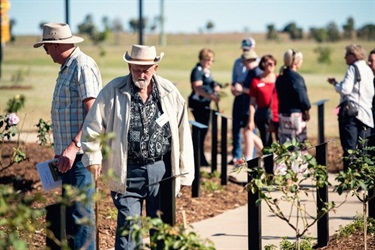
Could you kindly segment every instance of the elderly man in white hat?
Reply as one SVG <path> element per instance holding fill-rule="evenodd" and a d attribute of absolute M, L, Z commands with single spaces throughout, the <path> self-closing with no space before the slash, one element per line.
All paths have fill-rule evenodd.
<path fill-rule="evenodd" d="M 157 217 L 157 211 L 162 208 L 159 200 L 163 181 L 167 179 L 175 178 L 175 194 L 179 192 L 181 185 L 191 185 L 194 178 L 194 159 L 191 133 L 188 121 L 187 103 L 172 82 L 157 75 L 158 64 L 163 58 L 163 53 L 157 56 L 155 46 L 132 45 L 130 55 L 127 51 L 123 58 L 128 64 L 130 74 L 113 79 L 104 87 L 86 118 L 83 128 L 83 148 L 85 152 L 83 160 L 85 166 L 99 165 L 102 163 L 102 154 L 100 148 L 100 142 L 94 139 L 103 134 L 112 133 L 116 136 L 108 142 L 112 152 L 107 165 L 103 165 L 103 172 L 107 173 L 110 169 L 113 174 L 108 183 L 113 201 L 118 211 L 117 228 L 115 244 L 115 249 L 134 249 L 136 245 L 129 235 L 123 236 L 122 231 L 129 228 L 129 224 L 126 218 L 141 215 L 143 201 L 146 201 L 146 215 L 152 217 Z M 173 204 L 163 204 L 169 206 Z"/>
<path fill-rule="evenodd" d="M 84 166 L 81 160 L 83 153 L 80 142 L 82 132 L 81 128 L 85 119 L 85 116 L 92 106 L 98 94 L 102 87 L 101 75 L 98 67 L 94 60 L 82 52 L 75 44 L 83 41 L 82 38 L 72 35 L 69 25 L 64 23 L 48 23 L 43 25 L 43 36 L 42 40 L 34 44 L 34 48 L 43 47 L 48 55 L 50 55 L 54 62 L 61 65 L 58 75 L 53 96 L 51 115 L 52 119 L 55 157 L 57 160 L 58 168 L 62 175 L 62 185 L 68 184 L 73 186 L 80 190 L 87 190 L 86 194 L 90 201 L 95 189 L 92 174 Z M 95 216 L 92 202 L 86 203 L 77 202 L 66 209 L 66 231 L 69 247 L 72 249 L 95 249 Z M 90 223 L 86 224 L 78 223 L 85 218 L 89 218 Z M 65 189 L 62 194 L 65 195 Z"/>

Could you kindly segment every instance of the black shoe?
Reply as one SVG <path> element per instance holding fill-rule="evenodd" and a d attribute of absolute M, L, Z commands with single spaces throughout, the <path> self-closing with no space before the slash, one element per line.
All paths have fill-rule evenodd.
<path fill-rule="evenodd" d="M 234 159 L 233 159 L 226 164 L 230 165 L 234 165 Z"/>

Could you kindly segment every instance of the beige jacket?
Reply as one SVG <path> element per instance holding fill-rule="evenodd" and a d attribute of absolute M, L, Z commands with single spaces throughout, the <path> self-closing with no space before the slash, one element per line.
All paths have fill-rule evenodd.
<path fill-rule="evenodd" d="M 108 184 L 111 191 L 122 193 L 124 194 L 126 190 L 128 132 L 130 120 L 130 104 L 131 98 L 130 94 L 131 75 L 115 78 L 105 86 L 99 94 L 93 106 L 87 115 L 83 126 L 82 143 L 82 147 L 85 152 L 83 156 L 82 161 L 85 166 L 96 164 L 101 164 L 103 160 L 100 143 L 96 138 L 100 135 L 114 133 L 114 138 L 109 140 L 108 144 L 111 149 L 111 153 L 107 164 L 103 164 L 103 172 L 107 174 L 109 169 L 113 170 L 113 175 Z M 194 178 L 194 158 L 191 131 L 188 120 L 187 103 L 172 82 L 154 74 L 154 81 L 159 91 L 162 109 L 168 115 L 172 136 L 172 147 L 171 154 L 172 176 L 187 173 L 189 174 L 176 178 L 176 194 L 178 194 L 181 185 L 191 185 Z"/>

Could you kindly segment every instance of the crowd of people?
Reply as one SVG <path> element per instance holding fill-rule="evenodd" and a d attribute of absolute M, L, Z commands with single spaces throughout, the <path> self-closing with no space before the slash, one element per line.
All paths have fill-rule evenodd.
<path fill-rule="evenodd" d="M 66 209 L 66 238 L 71 249 L 95 249 L 95 217 L 92 200 L 96 182 L 102 173 L 112 172 L 113 176 L 107 183 L 114 205 L 118 209 L 115 249 L 136 249 L 136 243 L 129 234 L 122 233 L 129 228 L 128 217 L 141 216 L 144 203 L 147 216 L 156 217 L 163 206 L 160 194 L 165 191 L 160 183 L 172 177 L 176 181 L 175 193 L 178 194 L 181 188 L 192 184 L 195 174 L 193 144 L 188 118 L 190 109 L 196 121 L 206 126 L 201 135 L 200 147 L 201 166 L 209 165 L 204 153 L 204 144 L 210 119 L 210 106 L 213 101 L 217 108 L 220 101 L 219 93 L 223 86 L 214 80 L 210 70 L 216 55 L 211 49 L 205 48 L 199 51 L 197 63 L 191 72 L 190 79 L 192 92 L 186 101 L 172 82 L 158 75 L 157 69 L 165 53 L 157 54 L 155 46 L 134 45 L 123 56 L 129 71 L 127 75 L 114 78 L 103 89 L 100 71 L 94 60 L 83 52 L 75 44 L 82 42 L 83 38 L 72 35 L 69 25 L 62 23 L 48 23 L 43 26 L 42 40 L 34 44 L 35 48 L 42 47 L 54 62 L 61 65 L 56 82 L 51 109 L 55 156 L 59 170 L 62 174 L 62 183 L 71 185 L 80 190 L 84 189 L 90 203 L 75 202 Z M 277 70 L 277 61 L 274 55 L 266 54 L 259 58 L 255 50 L 255 39 L 246 37 L 241 43 L 242 55 L 234 61 L 231 90 L 234 97 L 232 118 L 233 151 L 231 164 L 245 157 L 246 161 L 254 157 L 263 147 L 270 146 L 273 141 L 282 143 L 295 139 L 301 143 L 307 139 L 306 124 L 310 119 L 309 111 L 311 107 L 304 79 L 298 72 L 303 62 L 302 52 L 291 49 L 285 51 L 281 69 Z M 361 46 L 351 44 L 346 47 L 345 58 L 348 68 L 342 81 L 338 82 L 332 77 L 328 81 L 340 95 L 340 110 L 338 114 L 340 139 L 345 156 L 359 145 L 359 139 L 374 133 L 374 100 L 375 50 L 371 51 L 366 64 L 366 53 Z M 106 141 L 112 152 L 107 164 L 102 165 L 103 159 L 101 135 L 114 133 L 115 137 Z M 88 218 L 89 223 L 81 223 L 83 218 Z M 63 187 L 62 196 L 67 195 Z M 344 161 L 345 169 L 348 163 Z"/>

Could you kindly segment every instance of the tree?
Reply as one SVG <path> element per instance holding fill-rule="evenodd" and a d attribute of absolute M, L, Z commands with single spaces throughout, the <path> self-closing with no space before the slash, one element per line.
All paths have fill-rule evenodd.
<path fill-rule="evenodd" d="M 290 39 L 293 40 L 299 40 L 303 38 L 303 29 L 298 27 L 297 26 L 295 22 L 292 22 L 287 25 L 286 25 L 282 31 L 282 32 L 287 33 L 290 35 Z"/>
<path fill-rule="evenodd" d="M 336 23 L 332 22 L 328 24 L 326 28 L 327 32 L 327 37 L 328 41 L 333 42 L 339 41 L 340 39 L 340 32 Z"/>
<path fill-rule="evenodd" d="M 129 24 L 130 30 L 134 33 L 136 33 L 138 29 L 139 24 L 138 19 L 133 18 L 129 20 Z"/>
<path fill-rule="evenodd" d="M 331 54 L 333 50 L 330 47 L 326 46 L 320 46 L 316 48 L 315 47 L 314 52 L 318 54 L 318 56 L 317 60 L 319 64 L 331 64 Z"/>
<path fill-rule="evenodd" d="M 10 19 L 9 25 L 10 39 L 10 40 L 12 43 L 15 42 L 16 39 L 12 31 L 12 29 L 16 24 L 17 23 L 15 19 Z"/>
<path fill-rule="evenodd" d="M 114 34 L 115 33 L 123 32 L 124 30 L 121 20 L 122 19 L 116 18 L 112 21 L 112 26 L 111 30 Z"/>
<path fill-rule="evenodd" d="M 343 31 L 344 29 L 343 36 L 346 39 L 353 39 L 355 34 L 354 29 L 354 19 L 351 17 L 350 16 L 347 20 L 347 23 L 343 25 Z"/>
<path fill-rule="evenodd" d="M 129 20 L 129 25 L 132 32 L 135 33 L 140 30 L 139 29 L 140 24 L 139 19 L 133 18 Z M 142 21 L 142 29 L 146 29 L 144 28 L 147 27 L 148 20 L 146 19 L 148 18 L 143 18 Z"/>
<path fill-rule="evenodd" d="M 214 27 L 214 23 L 212 21 L 208 21 L 206 25 L 207 32 L 211 32 L 212 31 Z"/>
<path fill-rule="evenodd" d="M 327 41 L 327 33 L 326 29 L 322 28 L 310 28 L 310 37 L 314 39 L 316 42 L 321 43 Z"/>
<path fill-rule="evenodd" d="M 267 40 L 277 40 L 278 38 L 278 34 L 275 28 L 274 24 L 271 24 L 267 25 L 267 34 L 266 36 Z"/>
<path fill-rule="evenodd" d="M 365 40 L 372 41 L 374 41 L 375 39 L 375 25 L 373 24 L 366 24 L 368 25 L 364 25 L 364 26 L 357 30 L 357 34 L 358 38 Z"/>
<path fill-rule="evenodd" d="M 102 18 L 102 22 L 104 26 L 104 31 L 102 32 L 98 31 L 98 30 L 94 22 L 93 18 L 91 14 L 88 14 L 82 23 L 78 25 L 78 30 L 80 34 L 87 34 L 89 38 L 93 41 L 94 45 L 98 45 L 102 41 L 106 40 L 110 32 L 109 24 L 109 20 L 106 16 Z"/>

